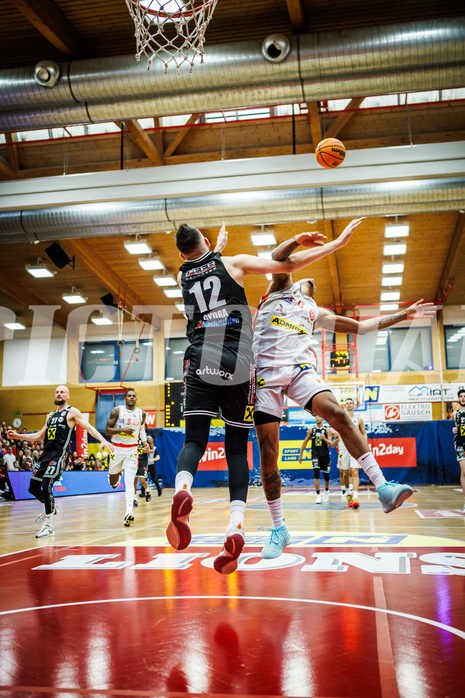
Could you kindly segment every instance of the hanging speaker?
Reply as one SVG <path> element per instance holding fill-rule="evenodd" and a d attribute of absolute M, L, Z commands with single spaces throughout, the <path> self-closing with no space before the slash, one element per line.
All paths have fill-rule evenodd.
<path fill-rule="evenodd" d="M 67 265 L 71 263 L 73 264 L 73 270 L 74 268 L 74 258 L 72 259 L 70 258 L 60 244 L 55 242 L 45 249 L 45 252 L 58 269 L 63 269 Z"/>
<path fill-rule="evenodd" d="M 112 315 L 116 312 L 118 308 L 118 304 L 111 293 L 107 293 L 102 297 L 100 298 L 101 302 L 105 305 L 109 314 Z"/>

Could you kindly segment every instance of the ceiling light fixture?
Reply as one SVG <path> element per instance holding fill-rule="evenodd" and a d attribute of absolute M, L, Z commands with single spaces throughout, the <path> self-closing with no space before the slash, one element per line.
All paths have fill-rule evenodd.
<path fill-rule="evenodd" d="M 398 274 L 403 273 L 404 269 L 404 264 L 405 263 L 402 262 L 398 263 L 384 263 L 382 267 L 382 274 Z"/>
<path fill-rule="evenodd" d="M 385 238 L 400 238 L 409 236 L 409 223 L 405 224 L 387 224 L 385 227 Z"/>
<path fill-rule="evenodd" d="M 276 240 L 273 230 L 268 230 L 270 231 L 254 232 L 251 233 L 251 241 L 254 246 L 268 246 L 276 244 Z"/>
<path fill-rule="evenodd" d="M 380 312 L 388 312 L 397 311 L 399 308 L 399 304 L 393 303 L 387 303 L 385 304 L 381 304 L 380 307 Z"/>
<path fill-rule="evenodd" d="M 388 292 L 382 292 L 381 295 L 380 300 L 383 302 L 395 301 L 399 301 L 400 299 L 400 291 L 390 291 Z"/>
<path fill-rule="evenodd" d="M 97 316 L 92 318 L 91 317 L 91 321 L 98 326 L 110 325 L 114 324 L 110 318 L 102 316 Z"/>
<path fill-rule="evenodd" d="M 272 251 L 261 251 L 257 253 L 257 256 L 264 259 L 272 259 Z"/>
<path fill-rule="evenodd" d="M 124 242 L 124 248 L 132 255 L 152 254 L 152 249 L 145 240 L 141 239 L 137 233 L 134 240 L 129 240 Z"/>
<path fill-rule="evenodd" d="M 25 329 L 25 325 L 18 321 L 14 321 L 16 322 L 10 322 L 4 323 L 4 327 L 10 330 L 23 330 Z"/>
<path fill-rule="evenodd" d="M 71 293 L 64 293 L 61 298 L 66 302 L 70 304 L 74 304 L 85 303 L 87 300 L 87 298 L 82 296 L 78 288 L 72 287 Z"/>
<path fill-rule="evenodd" d="M 169 298 L 182 298 L 182 291 L 179 287 L 174 289 L 164 289 L 164 291 L 165 295 Z"/>
<path fill-rule="evenodd" d="M 382 278 L 382 286 L 401 286 L 402 284 L 402 276 L 388 276 Z"/>
<path fill-rule="evenodd" d="M 184 304 L 180 303 L 175 303 L 177 310 L 181 312 L 185 312 L 185 308 Z"/>
<path fill-rule="evenodd" d="M 386 256 L 398 255 L 402 254 L 406 254 L 407 247 L 406 243 L 395 243 L 391 244 L 385 244 L 384 247 L 383 254 Z"/>
<path fill-rule="evenodd" d="M 164 266 L 157 256 L 156 258 L 155 256 L 150 257 L 142 258 L 138 260 L 140 266 L 145 270 L 153 271 L 160 270 L 164 270 Z"/>
<path fill-rule="evenodd" d="M 154 276 L 153 279 L 156 285 L 160 287 L 177 286 L 177 282 L 175 278 L 173 276 L 167 275 L 165 276 Z"/>
<path fill-rule="evenodd" d="M 50 270 L 45 261 L 39 258 L 36 264 L 25 264 L 25 270 L 35 278 L 50 278 L 54 276 L 56 272 Z"/>

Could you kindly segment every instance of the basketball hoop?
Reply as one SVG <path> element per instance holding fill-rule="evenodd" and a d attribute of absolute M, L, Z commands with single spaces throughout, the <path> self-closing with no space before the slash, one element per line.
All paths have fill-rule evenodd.
<path fill-rule="evenodd" d="M 196 55 L 200 55 L 203 64 L 205 33 L 218 0 L 125 0 L 126 4 L 135 24 L 135 35 L 137 44 L 136 59 L 139 63 L 142 53 L 147 57 L 149 70 L 155 55 L 164 63 L 166 73 L 171 60 L 175 63 L 178 75 L 182 63 L 189 63 L 191 73 Z"/>

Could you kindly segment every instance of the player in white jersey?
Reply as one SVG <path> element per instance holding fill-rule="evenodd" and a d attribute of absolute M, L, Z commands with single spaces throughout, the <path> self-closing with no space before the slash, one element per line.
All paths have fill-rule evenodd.
<path fill-rule="evenodd" d="M 267 294 L 260 303 L 255 325 L 254 347 L 257 367 L 257 392 L 254 419 L 260 450 L 261 478 L 273 523 L 271 539 L 262 551 L 262 558 L 278 557 L 291 539 L 283 518 L 281 500 L 281 480 L 278 465 L 279 443 L 279 428 L 286 394 L 305 409 L 321 416 L 342 436 L 350 454 L 356 459 L 375 485 L 384 511 L 388 513 L 402 504 L 414 492 L 409 486 L 387 483 L 362 434 L 357 430 L 328 387 L 317 374 L 315 358 L 309 343 L 314 326 L 338 332 L 363 334 L 390 326 L 415 316 L 434 317 L 437 309 L 433 304 L 418 302 L 394 315 L 361 321 L 334 315 L 327 309 L 318 308 L 313 299 L 315 285 L 313 279 L 305 279 L 293 285 L 291 274 L 274 274 Z M 272 254 L 273 259 L 284 260 L 299 244 L 293 238 L 277 247 Z M 352 220 L 346 229 L 354 230 L 364 219 Z"/>
<path fill-rule="evenodd" d="M 126 510 L 123 523 L 128 528 L 134 520 L 133 507 L 133 484 L 138 468 L 138 448 L 140 431 L 143 431 L 142 437 L 144 445 L 146 444 L 145 430 L 143 426 L 145 422 L 146 414 L 136 406 L 137 395 L 134 389 L 128 388 L 125 394 L 125 404 L 115 408 L 111 411 L 104 434 L 111 436 L 114 452 L 111 456 L 109 470 L 109 483 L 115 490 L 119 485 L 123 470 L 125 471 L 125 488 Z"/>
<path fill-rule="evenodd" d="M 359 466 L 358 462 L 349 452 L 342 439 L 340 438 L 338 444 L 338 460 L 337 465 L 340 470 L 341 483 L 350 508 L 358 509 L 360 505 L 358 501 L 359 477 Z M 359 430 L 362 436 L 366 437 L 366 432 L 364 422 L 362 418 L 354 413 L 354 402 L 351 398 L 347 398 L 345 404 L 346 413 L 355 428 Z"/>

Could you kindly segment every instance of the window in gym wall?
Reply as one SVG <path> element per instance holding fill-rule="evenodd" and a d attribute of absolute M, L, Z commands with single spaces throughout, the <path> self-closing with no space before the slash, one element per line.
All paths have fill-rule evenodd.
<path fill-rule="evenodd" d="M 357 341 L 359 372 L 366 373 L 419 371 L 432 370 L 433 365 L 431 331 L 431 327 L 411 327 L 407 328 L 393 328 L 363 335 L 357 335 Z M 349 341 L 353 341 L 353 336 L 349 335 Z"/>
<path fill-rule="evenodd" d="M 86 342 L 81 345 L 81 370 L 85 382 L 120 382 L 125 374 L 125 381 L 144 381 L 152 380 L 153 375 L 152 340 L 142 340 L 139 345 L 139 353 L 133 353 L 136 346 L 135 342 L 128 341 L 119 347 L 116 341 Z M 82 376 L 79 381 L 82 382 Z"/>
<path fill-rule="evenodd" d="M 465 368 L 465 326 L 447 326 L 444 329 L 445 335 L 446 369 L 456 369 Z"/>
<path fill-rule="evenodd" d="M 189 345 L 187 338 L 172 338 L 165 341 L 165 380 L 170 381 L 182 380 L 183 374 L 183 359 L 185 351 Z"/>

